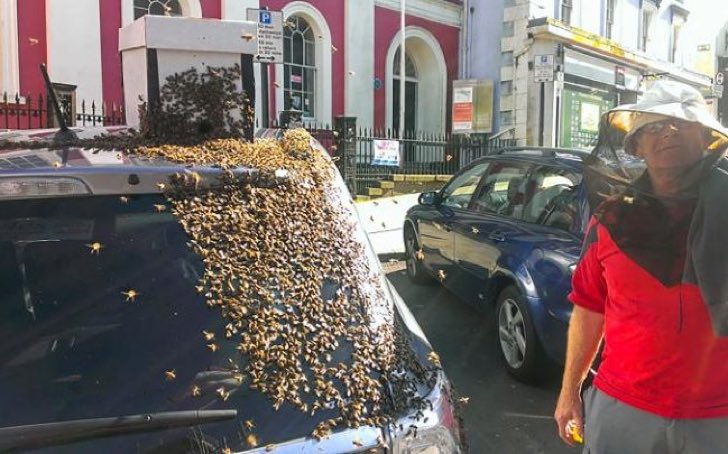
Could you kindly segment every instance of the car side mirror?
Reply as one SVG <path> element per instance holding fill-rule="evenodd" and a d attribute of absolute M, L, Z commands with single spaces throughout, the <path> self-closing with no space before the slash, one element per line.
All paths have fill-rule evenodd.
<path fill-rule="evenodd" d="M 439 194 L 436 192 L 426 192 L 419 195 L 418 202 L 420 205 L 431 206 L 436 206 L 439 202 Z"/>

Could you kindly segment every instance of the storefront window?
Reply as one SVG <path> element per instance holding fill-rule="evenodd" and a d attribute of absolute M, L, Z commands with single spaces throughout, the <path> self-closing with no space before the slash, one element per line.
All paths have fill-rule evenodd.
<path fill-rule="evenodd" d="M 599 120 L 603 113 L 615 106 L 616 101 L 613 93 L 597 90 L 588 90 L 577 85 L 566 84 L 563 91 L 560 129 L 559 146 L 567 148 L 574 148 L 589 149 L 595 145 L 599 129 Z"/>

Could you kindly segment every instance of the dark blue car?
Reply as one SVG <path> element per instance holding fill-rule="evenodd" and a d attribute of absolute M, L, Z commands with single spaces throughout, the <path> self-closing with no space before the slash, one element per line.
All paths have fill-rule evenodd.
<path fill-rule="evenodd" d="M 582 176 L 583 151 L 539 148 L 511 148 L 473 162 L 457 174 L 438 192 L 422 193 L 418 205 L 409 210 L 405 219 L 404 234 L 408 276 L 417 284 L 435 279 L 461 298 L 481 309 L 495 307 L 499 342 L 506 369 L 520 381 L 533 381 L 542 377 L 549 362 L 563 363 L 571 305 L 567 300 L 572 272 L 579 257 L 583 235 L 589 216 Z"/>

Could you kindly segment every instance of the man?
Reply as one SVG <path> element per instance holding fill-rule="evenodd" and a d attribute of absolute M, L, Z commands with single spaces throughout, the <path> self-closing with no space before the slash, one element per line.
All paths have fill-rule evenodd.
<path fill-rule="evenodd" d="M 604 115 L 599 144 L 584 167 L 592 202 L 600 198 L 586 235 L 581 261 L 574 272 L 571 299 L 574 306 L 569 328 L 567 354 L 562 386 L 555 413 L 560 438 L 572 446 L 584 434 L 584 453 L 711 453 L 728 451 L 728 337 L 723 337 L 728 304 L 728 287 L 722 283 L 728 272 L 728 250 L 717 237 L 705 242 L 704 227 L 720 217 L 714 213 L 728 210 L 728 192 L 706 191 L 706 181 L 728 178 L 715 170 L 720 165 L 728 166 L 723 158 L 728 134 L 708 113 L 703 99 L 695 89 L 672 82 L 657 82 L 638 104 L 617 107 Z M 582 411 L 581 387 L 603 339 L 601 362 L 592 387 L 585 392 Z M 723 247 L 727 253 L 717 258 L 710 248 Z M 720 200 L 723 206 L 706 207 L 706 200 Z"/>

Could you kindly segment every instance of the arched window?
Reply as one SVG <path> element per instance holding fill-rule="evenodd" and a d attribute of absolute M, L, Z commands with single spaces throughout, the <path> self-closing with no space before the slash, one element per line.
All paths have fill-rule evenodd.
<path fill-rule="evenodd" d="M 284 108 L 303 111 L 303 117 L 315 117 L 316 58 L 314 33 L 309 23 L 304 19 L 295 15 L 288 18 L 284 27 Z"/>
<path fill-rule="evenodd" d="M 405 131 L 410 132 L 417 129 L 417 117 L 418 73 L 415 63 L 409 52 L 405 52 Z M 401 48 L 397 48 L 393 60 L 393 99 L 392 108 L 393 128 L 399 132 L 399 118 L 400 91 L 401 87 L 400 80 L 401 61 L 400 63 Z"/>
<path fill-rule="evenodd" d="M 405 55 L 405 70 L 406 80 L 410 80 L 417 81 L 417 69 L 413 60 L 410 54 L 406 52 Z M 394 57 L 393 70 L 394 77 L 398 79 L 400 74 L 400 58 L 401 50 L 399 47 L 396 52 Z"/>
<path fill-rule="evenodd" d="M 154 15 L 177 16 L 183 16 L 182 8 L 178 0 L 134 0 L 134 18 L 135 20 L 147 14 Z"/>

